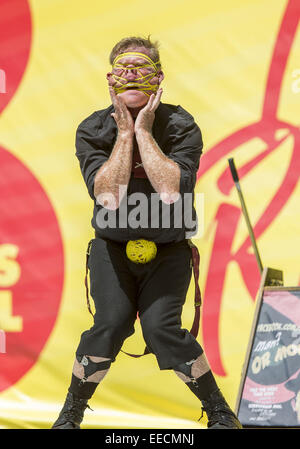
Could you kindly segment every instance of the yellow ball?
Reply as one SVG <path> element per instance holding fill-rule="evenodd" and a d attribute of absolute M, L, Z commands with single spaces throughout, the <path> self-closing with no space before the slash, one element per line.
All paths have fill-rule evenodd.
<path fill-rule="evenodd" d="M 138 239 L 140 240 L 128 241 L 126 248 L 126 253 L 128 258 L 133 262 L 139 264 L 145 264 L 149 262 L 155 258 L 157 253 L 157 248 L 154 242 L 142 239 Z"/>

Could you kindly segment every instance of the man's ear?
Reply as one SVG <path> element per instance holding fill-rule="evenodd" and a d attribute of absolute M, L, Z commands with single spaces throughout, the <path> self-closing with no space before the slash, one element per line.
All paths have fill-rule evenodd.
<path fill-rule="evenodd" d="M 163 81 L 164 77 L 164 73 L 161 71 L 160 70 L 157 74 L 159 84 Z"/>

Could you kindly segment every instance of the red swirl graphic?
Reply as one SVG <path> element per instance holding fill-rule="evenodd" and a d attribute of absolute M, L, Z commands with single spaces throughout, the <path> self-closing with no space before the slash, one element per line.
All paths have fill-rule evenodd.
<path fill-rule="evenodd" d="M 300 4 L 298 0 L 289 0 L 282 21 L 276 41 L 269 71 L 261 119 L 257 122 L 239 130 L 218 143 L 203 155 L 198 173 L 198 179 L 205 173 L 217 162 L 238 147 L 253 139 L 258 138 L 265 142 L 267 148 L 239 169 L 239 175 L 241 179 L 257 166 L 266 157 L 277 149 L 284 139 L 292 136 L 294 141 L 293 150 L 289 165 L 281 185 L 257 222 L 253 227 L 256 238 L 261 236 L 275 219 L 293 193 L 299 179 L 300 167 L 300 129 L 277 118 L 278 103 L 280 98 L 281 86 L 288 58 L 299 22 L 300 12 Z M 260 276 L 255 256 L 249 252 L 251 245 L 250 237 L 246 238 L 237 251 L 232 252 L 232 244 L 242 212 L 241 209 L 227 203 L 222 203 L 217 210 L 215 218 L 216 228 L 204 293 L 203 316 L 203 340 L 206 352 L 212 368 L 216 374 L 222 376 L 226 375 L 221 356 L 220 345 L 219 325 L 222 296 L 227 268 L 229 263 L 234 260 L 238 265 L 247 288 L 254 301 L 257 292 Z M 218 179 L 218 187 L 223 194 L 228 195 L 234 185 L 228 168 L 227 167 Z M 278 129 L 287 129 L 287 135 L 282 139 L 276 139 L 276 133 Z"/>

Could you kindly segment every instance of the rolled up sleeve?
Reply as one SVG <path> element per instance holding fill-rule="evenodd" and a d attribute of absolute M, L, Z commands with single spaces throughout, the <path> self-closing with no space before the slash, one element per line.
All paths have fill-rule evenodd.
<path fill-rule="evenodd" d="M 203 147 L 202 135 L 200 129 L 190 114 L 181 107 L 178 114 L 174 114 L 169 125 L 169 146 L 170 150 L 168 157 L 177 163 L 180 168 L 180 195 L 193 191 L 196 183 L 197 172 L 199 167 L 199 163 Z"/>
<path fill-rule="evenodd" d="M 78 126 L 76 133 L 76 140 L 75 144 L 76 148 L 76 155 L 79 161 L 81 171 L 89 193 L 92 199 L 95 199 L 94 192 L 94 179 L 97 172 L 108 159 L 111 152 L 111 148 L 105 144 L 105 140 L 101 135 L 102 122 L 97 112 L 95 112 Z"/>

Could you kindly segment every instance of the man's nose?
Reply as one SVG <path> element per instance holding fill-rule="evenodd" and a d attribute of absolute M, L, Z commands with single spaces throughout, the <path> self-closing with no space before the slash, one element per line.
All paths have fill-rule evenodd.
<path fill-rule="evenodd" d="M 136 78 L 137 72 L 137 71 L 134 67 L 130 68 L 132 67 L 127 67 L 125 71 L 125 74 L 126 78 L 131 80 Z"/>

